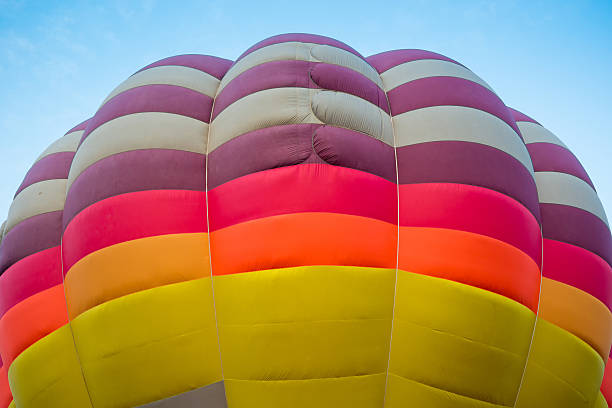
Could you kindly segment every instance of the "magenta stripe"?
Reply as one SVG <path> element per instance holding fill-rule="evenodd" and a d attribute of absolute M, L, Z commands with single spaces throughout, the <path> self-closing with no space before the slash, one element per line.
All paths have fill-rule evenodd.
<path fill-rule="evenodd" d="M 368 78 L 348 68 L 328 64 L 296 60 L 282 60 L 262 64 L 254 67 L 244 72 L 231 81 L 220 93 L 215 99 L 214 108 L 212 119 L 219 115 L 227 106 L 246 96 L 262 90 L 285 87 L 320 88 L 348 93 L 362 98 L 378 106 L 389 113 L 386 96 L 382 90 Z"/>
<path fill-rule="evenodd" d="M 20 222 L 7 233 L 0 248 L 0 274 L 14 263 L 26 257 L 39 251 L 59 245 L 61 241 L 62 210 L 37 215 Z"/>
<path fill-rule="evenodd" d="M 310 74 L 313 81 L 320 87 L 324 89 L 338 91 L 348 93 L 366 100 L 379 107 L 388 113 L 390 113 L 385 92 L 367 77 L 351 69 L 344 67 L 335 65 L 319 63 L 313 66 Z"/>
<path fill-rule="evenodd" d="M 299 42 L 333 46 L 349 52 L 363 59 L 365 58 L 355 50 L 346 44 L 332 38 L 319 35 L 300 33 L 288 33 L 274 36 L 261 41 L 252 46 L 239 57 L 236 62 L 240 60 L 252 52 L 267 46 L 280 43 L 289 42 Z"/>
<path fill-rule="evenodd" d="M 486 145 L 475 143 L 459 141 L 438 141 L 400 147 L 397 151 L 399 184 L 424 183 L 460 183 L 488 188 L 513 198 L 525 206 L 539 221 L 540 217 L 537 191 L 534 179 L 524 165 L 512 156 L 502 151 Z"/>
<path fill-rule="evenodd" d="M 509 107 L 508 108 L 512 114 L 516 122 L 522 121 L 535 123 L 536 124 L 540 125 L 537 121 L 519 111 Z"/>
<path fill-rule="evenodd" d="M 454 77 L 429 77 L 412 81 L 401 85 L 388 92 L 388 96 L 393 116 L 406 112 L 426 107 L 439 106 L 461 106 L 475 108 L 489 113 L 499 118 L 511 126 L 520 138 L 520 132 L 510 112 L 497 95 L 481 85 L 465 79 Z"/>
<path fill-rule="evenodd" d="M 595 188 L 590 178 L 576 157 L 567 148 L 555 144 L 554 143 L 532 143 L 526 145 L 532 160 L 534 171 L 539 172 L 559 172 L 569 174 L 579 178 L 588 183 L 591 187 Z"/>
<path fill-rule="evenodd" d="M 294 165 L 306 162 L 317 161 L 359 170 L 377 175 L 395 183 L 395 160 L 393 147 L 362 133 L 347 129 L 315 124 L 294 124 L 266 128 L 253 131 L 235 138 L 212 151 L 208 157 L 208 188 L 212 189 L 226 182 L 245 175 L 275 168 Z"/>
<path fill-rule="evenodd" d="M 604 259 L 608 264 L 612 265 L 612 238 L 609 228 L 600 218 L 589 212 L 576 207 L 559 204 L 540 203 L 540 211 L 542 215 L 542 227 L 544 239 L 545 238 L 568 243 L 581 247 L 598 255 Z"/>
<path fill-rule="evenodd" d="M 136 72 L 137 73 L 153 67 L 164 66 L 182 66 L 196 69 L 207 73 L 219 79 L 223 77 L 233 62 L 229 60 L 208 55 L 190 54 L 180 55 L 165 58 L 148 65 Z"/>
<path fill-rule="evenodd" d="M 205 191 L 205 172 L 206 160 L 203 154 L 177 150 L 159 149 L 148 149 L 123 152 L 107 157 L 95 163 L 82 172 L 71 186 L 66 200 L 63 223 L 65 228 L 75 215 L 88 206 L 103 199 L 124 193 L 148 190 L 186 190 Z"/>
<path fill-rule="evenodd" d="M 417 49 L 402 49 L 398 50 L 395 50 L 384 52 L 367 57 L 366 59 L 380 74 L 398 65 L 408 62 L 419 60 L 436 59 L 451 62 L 463 66 L 463 65 L 443 55 L 429 51 Z"/>
<path fill-rule="evenodd" d="M 83 130 L 85 130 L 87 125 L 88 125 L 89 120 L 91 120 L 91 118 L 82 122 L 71 129 L 67 132 L 65 133 L 67 134 L 78 131 Z"/>
<path fill-rule="evenodd" d="M 34 164 L 30 169 L 15 194 L 15 197 L 25 188 L 35 183 L 46 180 L 57 179 L 67 179 L 71 163 L 75 154 L 74 152 L 59 152 L 44 157 Z"/>
<path fill-rule="evenodd" d="M 211 97 L 190 89 L 171 85 L 146 85 L 127 90 L 114 97 L 101 107 L 90 121 L 80 143 L 95 129 L 101 125 L 113 119 L 130 114 L 144 112 L 162 112 L 173 113 L 197 119 L 207 123 L 209 122 L 213 101 Z"/>

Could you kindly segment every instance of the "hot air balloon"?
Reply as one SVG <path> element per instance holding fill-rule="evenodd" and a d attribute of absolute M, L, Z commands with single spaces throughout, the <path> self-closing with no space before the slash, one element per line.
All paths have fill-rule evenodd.
<path fill-rule="evenodd" d="M 398 407 L 451 408 L 607 407 L 612 391 L 608 375 L 601 385 L 611 345 L 612 243 L 608 222 L 590 177 L 564 144 L 535 120 L 507 106 L 485 81 L 455 60 L 433 52 L 411 49 L 389 51 L 366 58 L 339 40 L 311 34 L 283 34 L 259 42 L 233 61 L 205 55 L 181 55 L 163 59 L 139 70 L 111 92 L 91 118 L 76 126 L 42 153 L 20 185 L 3 226 L 0 255 L 0 408 L 61 407 L 117 408 L 232 407 Z"/>

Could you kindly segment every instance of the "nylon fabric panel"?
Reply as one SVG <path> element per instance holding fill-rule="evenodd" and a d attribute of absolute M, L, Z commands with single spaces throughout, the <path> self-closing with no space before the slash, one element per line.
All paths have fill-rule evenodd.
<path fill-rule="evenodd" d="M 540 271 L 538 265 L 524 252 L 501 241 L 481 235 L 467 232 L 441 228 L 407 227 L 400 226 L 399 268 L 408 271 L 452 280 L 498 293 L 523 304 L 535 312 L 537 310 L 540 281 Z"/>
<path fill-rule="evenodd" d="M 543 277 L 542 286 L 542 293 L 539 312 L 539 317 L 558 326 L 582 339 L 597 351 L 605 362 L 607 361 L 612 341 L 612 315 L 609 309 L 597 299 L 587 293 L 566 284 L 549 279 Z"/>
<path fill-rule="evenodd" d="M 384 408 L 403 408 L 408 406 L 412 406 L 422 408 L 500 408 L 505 406 L 486 402 L 460 395 L 408 379 L 392 373 L 389 373 L 386 398 Z"/>
<path fill-rule="evenodd" d="M 76 344 L 92 401 L 96 408 L 125 408 L 143 404 L 204 386 L 221 380 L 221 374 L 210 277 L 168 285 L 142 291 L 118 298 L 97 306 L 81 314 L 71 322 Z"/>
<path fill-rule="evenodd" d="M 211 232 L 211 254 L 213 261 L 213 275 L 219 275 L 266 269 L 306 265 L 346 265 L 391 268 L 395 267 L 396 240 L 396 226 L 385 222 L 364 217 L 320 212 L 322 213 L 303 213 L 282 215 L 253 220 Z M 270 254 L 270 247 L 275 250 Z"/>
<path fill-rule="evenodd" d="M 600 356 L 587 344 L 574 335 L 543 319 L 538 319 L 535 332 L 529 360 L 526 368 L 524 381 L 515 408 L 574 408 L 591 407 L 597 397 L 604 372 L 604 363 Z"/>
<path fill-rule="evenodd" d="M 0 367 L 0 407 L 7 408 L 12 401 L 12 396 L 8 381 L 8 375 L 6 367 L 4 365 Z"/>
<path fill-rule="evenodd" d="M 215 296 L 225 379 L 231 380 L 256 380 L 287 381 L 378 374 L 386 369 L 391 321 L 395 270 L 346 266 L 320 265 L 259 271 L 215 277 Z"/>
<path fill-rule="evenodd" d="M 224 381 L 220 381 L 203 387 L 148 404 L 140 406 L 139 408 L 194 408 L 204 406 L 208 408 L 227 408 L 225 393 Z"/>
<path fill-rule="evenodd" d="M 14 404 L 20 408 L 63 408 L 72 407 L 79 408 L 92 407 L 87 392 L 81 371 L 69 325 L 65 325 L 37 342 L 27 349 L 14 361 L 9 370 L 9 380 L 14 397 Z"/>
<path fill-rule="evenodd" d="M 92 253 L 83 258 L 73 266 L 64 281 L 69 316 L 73 318 L 88 309 L 115 298 L 139 291 L 174 283 L 210 276 L 208 250 L 208 233 L 193 233 L 191 234 L 174 234 L 150 237 L 119 243 Z"/>
<path fill-rule="evenodd" d="M 456 399 L 463 401 L 465 406 L 487 406 L 469 401 L 469 399 L 478 400 L 493 404 L 511 406 L 517 393 L 529 347 L 531 335 L 535 319 L 535 313 L 524 306 L 505 297 L 467 285 L 411 272 L 400 270 L 398 276 L 391 349 L 389 373 L 427 386 L 458 395 Z M 426 407 L 437 407 L 436 402 L 441 397 L 435 390 L 417 390 L 416 397 L 422 400 Z M 388 390 L 387 398 L 397 402 L 401 395 L 408 395 L 392 386 Z M 416 403 L 411 399 L 407 399 L 410 404 Z M 403 382 L 394 380 L 397 386 Z M 396 391 L 399 395 L 393 396 Z"/>
<path fill-rule="evenodd" d="M 54 179 L 39 182 L 31 185 L 22 190 L 15 198 L 10 207 L 6 222 L 4 235 L 8 234 L 12 228 L 31 217 L 42 214 L 61 210 L 64 208 L 66 183 L 66 179 Z"/>
<path fill-rule="evenodd" d="M 382 374 L 363 375 L 348 377 L 311 379 L 303 380 L 275 381 L 270 380 L 258 381 L 226 380 L 226 385 L 229 407 L 304 408 L 336 408 L 340 407 L 363 408 L 374 408 L 381 407 L 383 403 L 383 393 L 386 377 Z"/>
<path fill-rule="evenodd" d="M 595 402 L 593 405 L 594 408 L 608 408 L 608 405 L 602 393 L 600 392 L 599 392 Z"/>
<path fill-rule="evenodd" d="M 49 155 L 57 153 L 66 152 L 75 152 L 77 148 L 81 138 L 85 130 L 78 130 L 80 131 L 69 132 L 59 139 L 54 142 L 42 152 L 36 160 L 37 162 L 43 158 Z"/>
<path fill-rule="evenodd" d="M 35 294 L 14 306 L 0 320 L 0 348 L 3 363 L 8 367 L 21 352 L 40 339 L 68 322 L 63 286 L 60 284 L 44 290 Z"/>

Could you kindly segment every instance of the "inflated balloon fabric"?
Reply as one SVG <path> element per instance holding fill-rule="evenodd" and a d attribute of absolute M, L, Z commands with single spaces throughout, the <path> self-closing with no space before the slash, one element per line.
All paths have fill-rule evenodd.
<path fill-rule="evenodd" d="M 366 58 L 344 43 L 318 35 L 286 34 L 260 41 L 234 61 L 203 55 L 182 55 L 163 59 L 141 69 L 111 92 L 94 115 L 51 145 L 32 166 L 16 194 L 3 228 L 0 250 L 0 407 L 179 408 L 194 407 L 229 408 L 377 408 L 387 407 L 456 408 L 603 408 L 612 402 L 612 372 L 603 379 L 612 341 L 612 240 L 607 219 L 590 178 L 578 160 L 559 139 L 530 117 L 507 107 L 489 85 L 463 65 L 440 54 L 414 49 L 389 51 Z"/>

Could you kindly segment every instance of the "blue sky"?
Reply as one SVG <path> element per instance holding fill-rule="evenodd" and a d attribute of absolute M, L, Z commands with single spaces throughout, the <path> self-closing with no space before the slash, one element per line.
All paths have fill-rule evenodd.
<path fill-rule="evenodd" d="M 186 53 L 203 53 L 234 59 L 251 45 L 271 35 L 288 32 L 307 32 L 331 36 L 347 43 L 365 55 L 398 48 L 422 48 L 442 53 L 463 63 L 488 82 L 506 103 L 532 116 L 564 141 L 583 163 L 593 180 L 608 214 L 612 216 L 612 110 L 609 104 L 612 87 L 612 1 L 400 1 L 286 1 L 282 2 L 248 1 L 216 2 L 183 0 L 179 2 L 133 1 L 24 1 L 0 0 L 0 219 L 5 218 L 14 193 L 31 164 L 42 150 L 74 125 L 91 116 L 108 93 L 123 80 L 144 65 L 167 56 Z"/>

